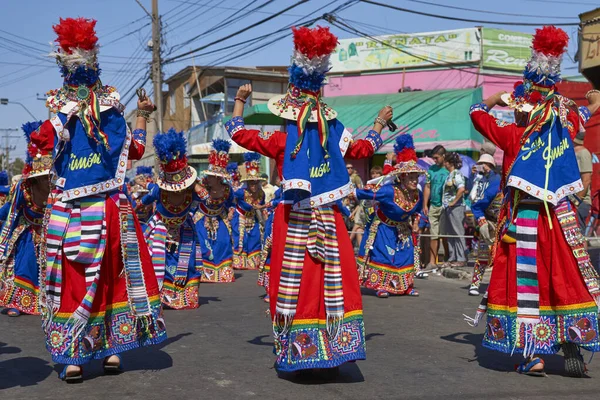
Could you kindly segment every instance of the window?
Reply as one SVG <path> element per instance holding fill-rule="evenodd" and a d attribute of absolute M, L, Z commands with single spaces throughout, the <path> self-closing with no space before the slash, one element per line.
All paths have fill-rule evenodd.
<path fill-rule="evenodd" d="M 183 104 L 184 108 L 189 108 L 191 104 L 190 98 L 189 95 L 190 88 L 190 84 L 189 82 L 184 84 L 184 100 Z"/>
<path fill-rule="evenodd" d="M 171 115 L 176 113 L 176 97 L 174 92 L 170 94 L 169 99 L 169 105 L 170 113 Z"/>

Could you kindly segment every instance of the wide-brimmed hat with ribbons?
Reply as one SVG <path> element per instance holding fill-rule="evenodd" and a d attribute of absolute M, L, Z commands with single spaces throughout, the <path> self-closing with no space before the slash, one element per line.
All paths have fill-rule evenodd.
<path fill-rule="evenodd" d="M 48 175 L 53 165 L 54 137 L 54 131 L 46 129 L 41 130 L 42 121 L 34 121 L 26 123 L 22 126 L 27 143 L 27 150 L 25 166 L 22 172 L 25 179 Z"/>
<path fill-rule="evenodd" d="M 396 138 L 396 142 L 394 146 L 394 149 L 396 153 L 396 165 L 389 175 L 396 175 L 413 173 L 424 174 L 427 172 L 417 164 L 417 156 L 415 150 L 413 138 L 410 134 L 401 134 Z"/>
<path fill-rule="evenodd" d="M 528 113 L 539 105 L 544 103 L 549 95 L 556 91 L 556 84 L 561 81 L 560 72 L 562 57 L 567 49 L 569 37 L 566 32 L 559 28 L 552 26 L 545 26 L 540 29 L 536 29 L 532 42 L 532 55 L 524 70 L 523 80 L 515 83 L 513 92 L 503 94 L 500 98 L 511 108 Z"/>
<path fill-rule="evenodd" d="M 325 104 L 321 99 L 320 91 L 330 67 L 329 59 L 337 45 L 337 37 L 330 32 L 327 27 L 319 27 L 313 28 L 301 27 L 292 29 L 294 38 L 294 51 L 292 57 L 292 62 L 289 68 L 289 83 L 286 94 L 275 96 L 268 101 L 268 109 L 274 114 L 288 120 L 296 121 L 298 126 L 298 144 L 291 155 L 294 158 L 302 143 L 303 132 L 308 122 L 317 123 L 322 143 L 327 144 L 328 126 L 327 121 L 337 118 L 337 112 Z"/>
<path fill-rule="evenodd" d="M 208 169 L 201 172 L 205 176 L 215 176 L 226 179 L 228 182 L 232 179 L 228 170 L 229 156 L 229 151 L 231 147 L 231 142 L 227 140 L 217 139 L 213 139 L 212 146 L 208 160 L 209 164 Z"/>
<path fill-rule="evenodd" d="M 253 181 L 264 181 L 265 179 L 261 176 L 260 169 L 260 165 L 261 155 L 257 153 L 245 153 L 244 156 L 245 164 L 244 162 L 245 170 L 245 177 L 241 180 L 242 182 Z"/>
<path fill-rule="evenodd" d="M 160 164 L 160 170 L 158 175 L 157 184 L 161 189 L 169 191 L 182 191 L 194 184 L 197 179 L 197 173 L 195 169 L 188 165 L 187 152 L 187 144 L 183 132 L 178 132 L 172 127 L 167 133 L 157 134 L 154 138 L 153 142 L 156 154 Z"/>

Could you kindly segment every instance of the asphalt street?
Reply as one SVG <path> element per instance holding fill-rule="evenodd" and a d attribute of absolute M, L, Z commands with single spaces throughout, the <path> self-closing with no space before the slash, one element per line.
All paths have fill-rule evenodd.
<path fill-rule="evenodd" d="M 44 347 L 39 317 L 23 316 L 16 318 L 0 315 L 0 399 L 107 399 L 248 399 L 259 398 L 282 399 L 479 399 L 483 398 L 506 399 L 598 398 L 600 383 L 600 359 L 590 365 L 590 378 L 576 379 L 564 376 L 562 355 L 546 357 L 548 378 L 521 376 L 511 371 L 521 359 L 483 349 L 481 345 L 483 327 L 471 328 L 463 321 L 462 313 L 474 315 L 478 299 L 467 295 L 466 282 L 435 276 L 417 282 L 421 296 L 380 299 L 365 290 L 364 301 L 366 331 L 368 341 L 367 360 L 342 366 L 339 376 L 333 380 L 325 380 L 321 377 L 288 375 L 279 377 L 273 368 L 272 340 L 270 322 L 265 313 L 267 306 L 261 299 L 262 289 L 256 285 L 256 271 L 239 273 L 235 284 L 205 284 L 201 286 L 201 307 L 196 311 L 165 311 L 169 340 L 160 346 L 127 352 L 123 357 L 126 373 L 116 376 L 103 376 L 99 362 L 85 366 L 83 383 L 67 385 L 58 379 L 58 371 Z"/>

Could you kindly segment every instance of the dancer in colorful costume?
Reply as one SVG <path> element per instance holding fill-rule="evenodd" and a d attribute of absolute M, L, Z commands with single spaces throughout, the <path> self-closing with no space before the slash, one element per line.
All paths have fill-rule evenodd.
<path fill-rule="evenodd" d="M 276 209 L 281 201 L 282 193 L 281 189 L 277 189 L 274 198 L 267 206 L 268 217 L 265 223 L 264 232 L 264 236 L 262 244 L 261 256 L 259 268 L 258 285 L 264 287 L 267 295 L 264 297 L 264 301 L 268 303 L 270 302 L 269 290 L 270 284 L 270 273 L 271 255 L 273 239 L 273 223 Z"/>
<path fill-rule="evenodd" d="M 490 251 L 493 247 L 496 235 L 496 229 L 503 196 L 500 187 L 501 176 L 494 171 L 496 164 L 492 155 L 486 154 L 482 154 L 477 163 L 481 173 L 473 192 L 471 209 L 477 223 L 479 235 L 477 257 L 474 267 L 471 285 L 469 289 L 469 295 L 474 296 L 479 296 L 479 288 L 491 256 L 495 253 Z"/>
<path fill-rule="evenodd" d="M 232 266 L 233 254 L 232 231 L 231 224 L 228 218 L 228 212 L 233 204 L 233 191 L 231 185 L 231 178 L 227 170 L 231 142 L 219 139 L 213 139 L 213 147 L 209 156 L 209 165 L 208 170 L 204 171 L 201 183 L 202 188 L 199 193 L 201 199 L 195 217 L 197 231 L 201 246 L 203 258 L 202 282 L 225 283 L 233 282 L 235 280 Z"/>
<path fill-rule="evenodd" d="M 143 196 L 147 194 L 154 185 L 153 178 L 153 169 L 149 166 L 140 166 L 136 168 L 136 176 L 134 180 L 135 184 L 131 187 L 131 194 L 135 211 L 144 231 L 145 230 L 150 219 L 154 214 L 154 203 L 147 205 L 138 204 Z"/>
<path fill-rule="evenodd" d="M 560 81 L 560 63 L 568 42 L 568 35 L 560 29 L 548 26 L 537 30 L 533 38 L 531 59 L 525 68 L 523 81 L 516 83 L 514 93 L 499 93 L 471 107 L 471 119 L 477 130 L 504 151 L 502 184 L 505 194 L 499 217 L 497 243 L 489 287 L 474 319 L 466 318 L 472 324 L 477 324 L 487 310 L 487 328 L 483 341 L 485 347 L 506 353 L 523 353 L 525 360 L 517 369 L 520 374 L 543 375 L 544 361 L 536 355 L 552 354 L 563 348 L 568 373 L 575 376 L 583 376 L 585 369 L 579 348 L 595 352 L 600 350 L 598 311 L 600 292 L 598 275 L 590 262 L 572 205 L 567 200 L 567 195 L 581 191 L 582 185 L 571 140 L 600 105 L 599 91 L 588 92 L 589 107 L 580 107 L 557 92 L 556 83 Z M 488 113 L 493 106 L 507 104 L 516 110 L 516 124 L 505 124 Z"/>
<path fill-rule="evenodd" d="M 131 133 L 123 116 L 124 107 L 115 88 L 102 85 L 97 57 L 99 47 L 94 29 L 96 21 L 82 18 L 67 18 L 54 27 L 59 47 L 53 55 L 59 64 L 64 81 L 63 88 L 49 92 L 47 105 L 56 116 L 45 122 L 31 136 L 32 142 L 55 134 L 55 158 L 53 171 L 56 189 L 51 192 L 43 241 L 47 248 L 40 250 L 43 264 L 47 262 L 44 285 L 41 289 L 43 325 L 47 337 L 46 346 L 55 362 L 67 365 L 59 376 L 65 381 L 82 380 L 82 365 L 94 359 L 103 359 L 105 373 L 122 370 L 120 354 L 125 351 L 162 342 L 166 336 L 157 282 L 141 228 L 123 188 L 128 159 L 140 159 L 145 151 L 146 122 L 155 106 L 145 96 L 138 101 L 136 129 Z"/>
<path fill-rule="evenodd" d="M 376 290 L 378 297 L 383 298 L 393 295 L 402 295 L 419 296 L 414 287 L 415 266 L 421 256 L 414 247 L 413 234 L 418 223 L 418 216 L 422 207 L 422 195 L 417 187 L 419 174 L 425 174 L 425 170 L 418 166 L 412 136 L 404 134 L 397 137 L 395 148 L 397 163 L 392 171 L 380 179 L 388 182 L 377 188 L 356 189 L 356 197 L 360 200 L 374 200 L 378 202 L 372 218 L 368 225 L 358 253 L 358 266 L 364 279 L 363 286 Z"/>
<path fill-rule="evenodd" d="M 251 85 L 244 85 L 238 90 L 233 116 L 226 126 L 234 141 L 244 148 L 255 151 L 276 160 L 283 191 L 283 199 L 275 211 L 270 280 L 270 305 L 275 337 L 276 368 L 280 371 L 336 367 L 346 362 L 366 358 L 362 303 L 355 258 L 350 240 L 336 201 L 350 194 L 352 189 L 343 158 L 370 158 L 382 143 L 380 132 L 393 115 L 390 106 L 381 110 L 374 126 L 365 139 L 353 141 L 352 136 L 336 118 L 337 113 L 321 101 L 320 93 L 329 65 L 329 58 L 337 44 L 337 38 L 326 28 L 318 27 L 314 29 L 303 27 L 294 30 L 295 52 L 290 70 L 290 82 L 287 93 L 270 100 L 268 106 L 271 111 L 285 120 L 286 132 L 264 132 L 246 129 L 242 117 L 244 104 L 251 93 Z"/>
<path fill-rule="evenodd" d="M 4 171 L 0 171 L 0 206 L 3 206 L 8 200 L 9 195 L 11 187 L 9 184 L 9 179 L 7 171 L 3 170 Z"/>
<path fill-rule="evenodd" d="M 262 181 L 265 181 L 260 175 L 260 154 L 254 153 L 244 153 L 245 163 L 246 175 L 240 182 L 246 186 L 235 192 L 235 196 L 237 205 L 231 223 L 234 250 L 233 263 L 233 268 L 241 270 L 251 270 L 258 269 L 260 263 L 261 251 L 261 247 L 263 236 L 263 227 L 261 223 L 260 214 L 265 207 L 265 195 L 262 189 Z"/>
<path fill-rule="evenodd" d="M 241 188 L 241 184 L 240 179 L 241 179 L 239 171 L 238 163 L 234 162 L 227 164 L 227 172 L 230 174 L 232 182 L 231 184 L 234 191 L 234 192 L 240 189 Z"/>
<path fill-rule="evenodd" d="M 187 163 L 187 145 L 183 132 L 178 132 L 171 128 L 167 133 L 157 134 L 154 138 L 153 142 L 160 167 L 157 184 L 152 186 L 149 193 L 140 200 L 141 205 L 146 206 L 156 203 L 155 213 L 148 223 L 145 235 L 159 285 L 163 304 L 174 309 L 191 309 L 199 307 L 198 296 L 202 265 L 202 256 L 199 239 L 194 225 L 192 213 L 200 199 L 196 193 L 197 175 L 196 170 Z"/>
<path fill-rule="evenodd" d="M 42 121 L 25 123 L 23 127 L 28 144 L 27 149 L 26 165 L 23 171 L 23 178 L 13 190 L 12 200 L 4 205 L 0 210 L 0 220 L 4 221 L 0 236 L 0 306 L 8 308 L 8 315 L 14 317 L 18 316 L 22 313 L 39 315 L 39 288 L 40 266 L 38 260 L 43 259 L 40 254 L 44 212 L 49 193 L 50 185 L 48 178 L 49 171 L 52 164 L 52 154 L 54 147 L 54 137 L 53 132 L 49 131 L 49 136 L 31 143 L 31 133 L 40 127 Z"/>

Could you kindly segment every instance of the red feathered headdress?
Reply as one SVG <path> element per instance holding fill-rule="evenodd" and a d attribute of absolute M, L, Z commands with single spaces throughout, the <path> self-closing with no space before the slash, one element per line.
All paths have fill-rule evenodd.
<path fill-rule="evenodd" d="M 295 49 L 310 59 L 331 54 L 335 49 L 337 45 L 337 37 L 330 32 L 329 28 L 319 26 L 312 29 L 307 27 L 293 28 L 294 43 Z"/>
<path fill-rule="evenodd" d="M 98 38 L 95 31 L 96 20 L 83 18 L 72 18 L 60 19 L 59 25 L 54 25 L 53 29 L 57 35 L 56 43 L 58 44 L 64 53 L 72 54 L 74 49 L 92 50 L 97 46 Z"/>

